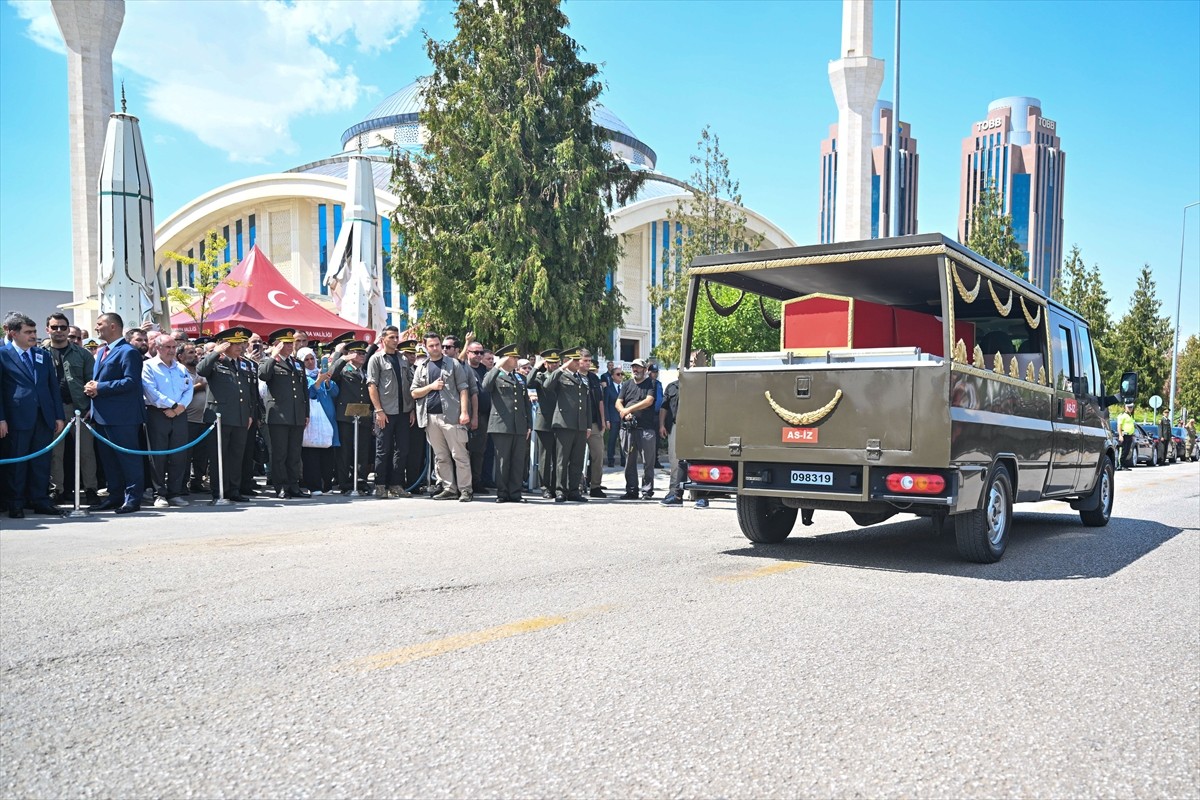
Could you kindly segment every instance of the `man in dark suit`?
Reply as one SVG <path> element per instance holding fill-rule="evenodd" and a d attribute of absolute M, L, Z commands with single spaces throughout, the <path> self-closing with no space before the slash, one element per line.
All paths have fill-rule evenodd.
<path fill-rule="evenodd" d="M 10 343 L 0 348 L 0 439 L 5 457 L 21 457 L 43 449 L 63 430 L 65 420 L 56 371 L 49 354 L 37 346 L 37 331 L 35 322 L 25 315 L 14 313 L 6 318 L 4 325 Z M 7 465 L 9 518 L 24 518 L 24 508 L 28 505 L 37 513 L 61 516 L 61 512 L 52 502 L 49 495 L 51 454 L 47 452 L 36 458 Z"/>
<path fill-rule="evenodd" d="M 495 447 L 497 503 L 524 502 L 522 491 L 524 476 L 525 455 L 531 430 L 532 410 L 526 387 L 515 371 L 519 352 L 516 343 L 503 346 L 496 351 L 497 363 L 483 378 L 480 392 L 487 392 L 492 399 L 488 429 Z"/>
<path fill-rule="evenodd" d="M 97 319 L 95 330 L 98 338 L 105 343 L 96 353 L 94 379 L 85 385 L 84 392 L 91 399 L 91 417 L 99 434 L 112 443 L 131 450 L 139 449 L 139 436 L 145 417 L 142 383 L 143 354 L 123 337 L 123 320 L 117 313 L 106 312 Z M 89 507 L 89 511 L 113 510 L 120 515 L 139 511 L 144 489 L 145 471 L 142 456 L 123 453 L 101 442 L 100 453 L 108 488 L 108 497 L 102 502 Z"/>
<path fill-rule="evenodd" d="M 268 337 L 270 346 L 258 369 L 258 378 L 265 383 L 272 402 L 267 413 L 267 428 L 270 439 L 271 479 L 278 498 L 308 498 L 310 493 L 300 487 L 302 446 L 304 431 L 309 417 L 309 401 L 307 377 L 302 363 L 293 357 L 297 331 L 291 327 L 273 331 Z"/>
<path fill-rule="evenodd" d="M 585 351 L 580 348 L 561 351 L 562 367 L 553 373 L 546 384 L 557 395 L 552 425 L 556 440 L 557 454 L 555 503 L 568 501 L 587 502 L 580 491 L 586 442 L 591 433 L 591 414 L 589 390 L 585 367 L 582 376 L 580 367 Z"/>

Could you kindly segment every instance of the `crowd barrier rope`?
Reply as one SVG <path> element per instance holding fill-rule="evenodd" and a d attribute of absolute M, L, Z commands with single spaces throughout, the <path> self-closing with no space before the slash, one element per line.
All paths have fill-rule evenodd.
<path fill-rule="evenodd" d="M 207 437 L 216 426 L 215 422 L 211 425 L 193 441 L 176 448 L 161 451 L 129 449 L 116 444 L 108 440 L 96 431 L 90 423 L 84 422 L 83 425 L 101 442 L 120 452 L 131 455 L 152 456 L 163 456 L 175 454 L 192 448 Z"/>
<path fill-rule="evenodd" d="M 70 432 L 74 423 L 65 424 L 63 429 L 48 445 L 37 451 L 24 456 L 0 459 L 0 466 L 19 463 L 37 458 L 53 450 Z"/>

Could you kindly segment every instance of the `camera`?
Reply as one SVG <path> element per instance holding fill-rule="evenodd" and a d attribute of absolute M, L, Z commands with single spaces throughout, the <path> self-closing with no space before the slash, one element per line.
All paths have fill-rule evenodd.
<path fill-rule="evenodd" d="M 636 418 L 630 418 L 628 419 L 622 419 L 621 426 L 622 430 L 629 431 L 634 431 L 638 429 L 638 422 Z"/>

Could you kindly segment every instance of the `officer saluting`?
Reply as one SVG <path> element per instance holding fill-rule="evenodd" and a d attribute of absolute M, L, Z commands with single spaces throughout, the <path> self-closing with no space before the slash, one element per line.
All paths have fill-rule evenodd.
<path fill-rule="evenodd" d="M 355 443 L 354 438 L 354 417 L 348 413 L 347 406 L 354 405 L 365 406 L 369 409 L 370 399 L 365 370 L 366 360 L 365 355 L 370 343 L 362 340 L 352 340 L 340 345 L 343 351 L 339 354 L 335 353 L 330 376 L 339 389 L 335 402 L 340 444 L 337 454 L 337 471 L 339 487 L 343 494 L 348 494 L 355 489 L 361 491 L 365 488 L 366 478 L 370 471 L 374 451 L 370 418 L 361 419 L 358 428 L 358 459 L 360 487 L 353 484 Z"/>
<path fill-rule="evenodd" d="M 207 404 L 203 421 L 210 424 L 215 421 L 217 412 L 221 414 L 221 436 L 211 435 L 210 444 L 211 485 L 213 500 L 219 499 L 221 487 L 217 470 L 219 452 L 222 459 L 224 474 L 224 495 L 227 500 L 243 502 L 247 499 L 240 492 L 242 458 L 247 442 L 248 430 L 253 421 L 254 404 L 258 402 L 257 387 L 257 376 L 241 357 L 252 332 L 245 327 L 234 327 L 218 333 L 212 339 L 217 342 L 215 349 L 197 362 L 196 373 L 208 381 Z"/>
<path fill-rule="evenodd" d="M 585 352 L 578 348 L 561 351 L 562 367 L 551 375 L 546 384 L 556 393 L 556 403 L 552 422 L 557 448 L 557 482 L 555 503 L 562 503 L 568 500 L 586 502 L 579 489 L 581 482 L 586 439 L 590 435 L 591 413 L 589 390 L 585 376 L 580 376 L 578 369 Z"/>
<path fill-rule="evenodd" d="M 536 433 L 540 450 L 539 463 L 539 478 L 542 488 L 542 498 L 547 499 L 554 497 L 557 450 L 553 426 L 556 397 L 555 390 L 547 385 L 548 380 L 560 364 L 559 350 L 550 349 L 542 352 L 539 356 L 528 385 L 536 391 L 538 407 L 535 417 L 533 429 Z"/>
<path fill-rule="evenodd" d="M 525 454 L 531 429 L 532 409 L 527 390 L 515 371 L 519 353 L 517 344 L 513 343 L 497 349 L 494 354 L 498 363 L 483 378 L 482 389 L 490 394 L 492 402 L 488 428 L 495 450 L 495 474 L 497 493 L 497 503 L 523 502 L 522 489 Z"/>
<path fill-rule="evenodd" d="M 259 367 L 258 378 L 264 382 L 273 402 L 267 414 L 268 433 L 270 437 L 271 478 L 277 497 L 310 497 L 309 493 L 300 487 L 301 455 L 304 429 L 308 420 L 309 400 L 306 374 L 302 363 L 292 356 L 296 334 L 294 328 L 282 328 L 268 335 L 269 348 Z"/>

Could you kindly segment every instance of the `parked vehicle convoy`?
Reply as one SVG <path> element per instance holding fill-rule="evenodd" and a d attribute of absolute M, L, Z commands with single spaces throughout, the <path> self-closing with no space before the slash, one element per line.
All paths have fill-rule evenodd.
<path fill-rule="evenodd" d="M 1106 526 L 1112 511 L 1118 446 L 1109 432 L 1107 406 L 1119 400 L 1103 391 L 1087 321 L 1051 300 L 1038 289 L 945 236 L 936 234 L 704 257 L 692 263 L 682 345 L 684 355 L 691 350 L 698 304 L 711 303 L 717 314 L 731 314 L 739 303 L 758 304 L 765 324 L 779 329 L 780 349 L 768 352 L 714 354 L 711 366 L 681 371 L 677 452 L 687 465 L 685 489 L 736 492 L 738 521 L 744 535 L 754 543 L 777 543 L 789 537 L 799 510 L 844 511 L 859 525 L 876 524 L 902 511 L 953 523 L 960 555 L 971 561 L 994 562 L 1002 557 L 1011 532 L 1013 503 L 1055 499 L 1070 503 L 1087 526 Z M 1122 397 L 1136 397 L 1137 375 L 1128 372 L 1122 379 Z M 731 298 L 716 300 L 711 285 L 727 287 Z M 767 300 L 781 301 L 777 319 L 768 311 Z"/>
<path fill-rule="evenodd" d="M 1186 461 L 1190 460 L 1190 455 L 1186 451 L 1186 430 L 1181 426 L 1174 426 L 1172 429 L 1172 437 L 1176 461 Z"/>
<path fill-rule="evenodd" d="M 1158 426 L 1152 423 L 1135 423 L 1140 432 L 1149 440 L 1149 446 L 1151 451 L 1145 459 L 1146 463 L 1150 466 L 1159 466 L 1162 462 L 1160 455 L 1162 451 L 1160 444 L 1160 432 Z"/>
<path fill-rule="evenodd" d="M 1150 464 L 1154 444 L 1139 424 L 1135 423 L 1135 430 L 1133 438 L 1133 445 L 1131 451 L 1131 465 L 1136 466 L 1143 463 Z M 1118 456 L 1120 452 L 1120 437 L 1116 428 L 1116 420 L 1110 419 L 1110 430 L 1115 437 Z"/>

